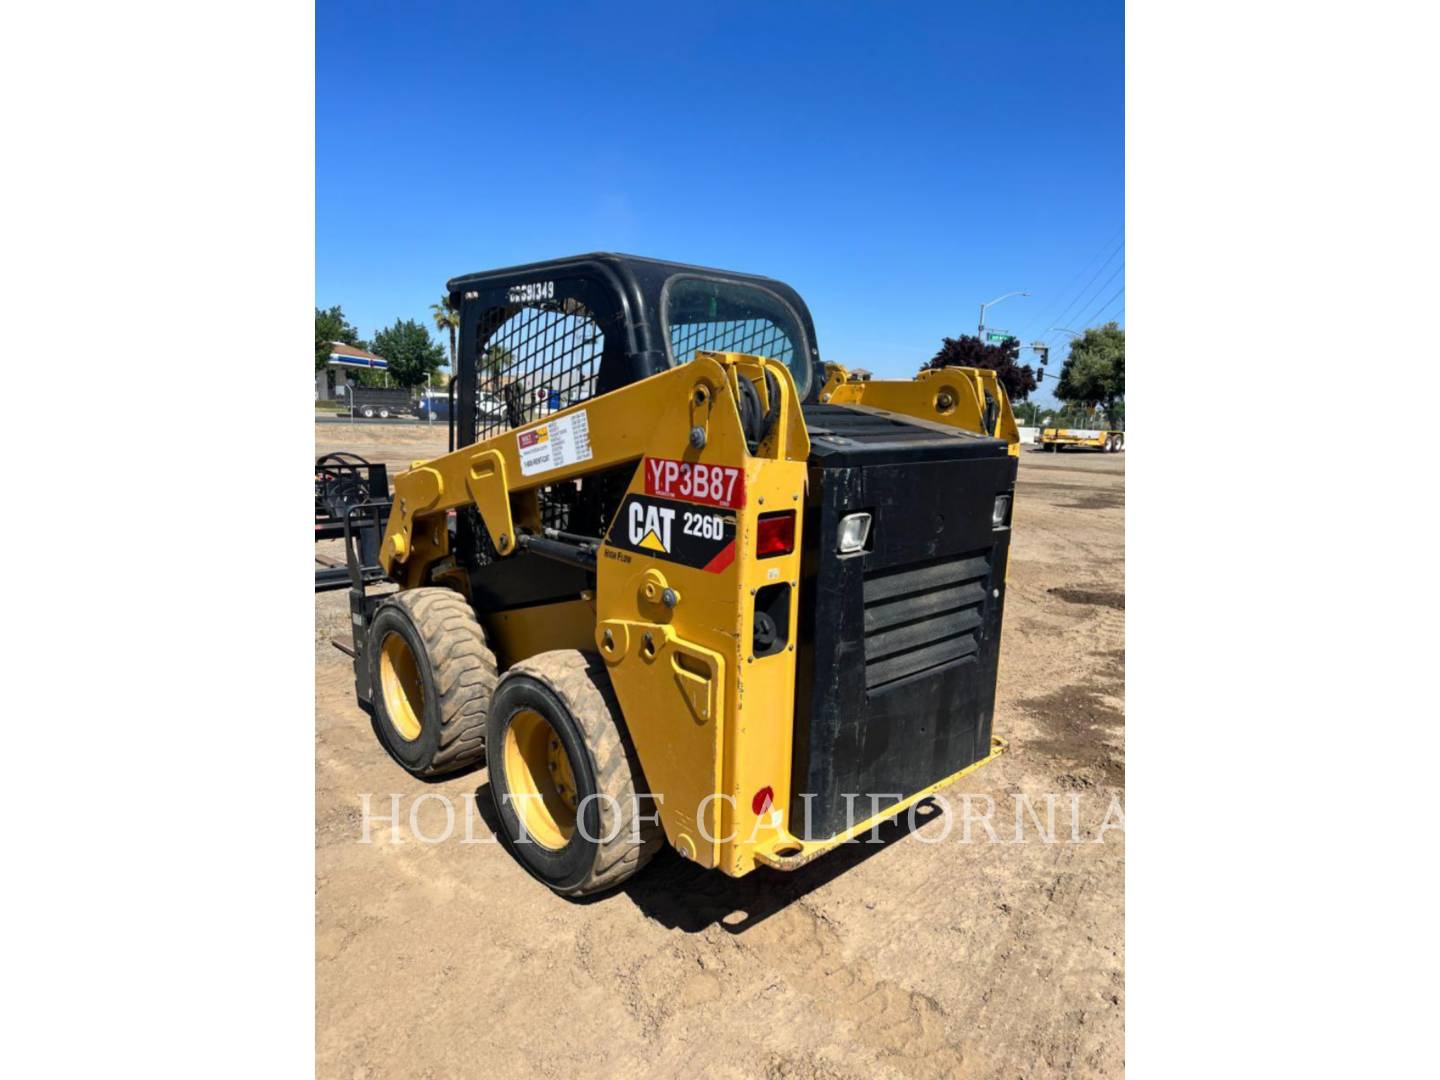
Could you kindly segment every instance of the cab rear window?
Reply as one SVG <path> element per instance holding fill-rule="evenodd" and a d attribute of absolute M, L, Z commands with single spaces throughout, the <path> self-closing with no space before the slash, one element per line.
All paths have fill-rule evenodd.
<path fill-rule="evenodd" d="M 811 378 L 808 349 L 798 318 L 779 297 L 763 288 L 734 282 L 682 276 L 671 279 L 665 289 L 665 322 L 672 365 L 692 361 L 697 350 L 744 353 L 769 358 L 786 364 L 802 398 L 807 394 Z"/>

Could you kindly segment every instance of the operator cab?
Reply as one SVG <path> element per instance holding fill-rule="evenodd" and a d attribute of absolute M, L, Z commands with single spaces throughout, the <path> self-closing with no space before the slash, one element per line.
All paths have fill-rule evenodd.
<path fill-rule="evenodd" d="M 803 401 L 814 401 L 824 380 L 811 315 L 799 294 L 783 282 L 765 277 L 613 253 L 596 253 L 459 276 L 448 283 L 451 301 L 461 313 L 457 445 L 463 446 L 543 417 L 560 402 L 565 408 L 692 360 L 697 350 L 747 353 L 778 360 L 788 367 Z M 502 409 L 480 404 L 502 402 Z"/>

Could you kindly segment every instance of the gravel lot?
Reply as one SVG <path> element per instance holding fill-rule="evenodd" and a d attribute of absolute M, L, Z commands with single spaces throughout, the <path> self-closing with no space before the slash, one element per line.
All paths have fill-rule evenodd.
<path fill-rule="evenodd" d="M 995 727 L 1011 751 L 942 793 L 955 812 L 889 828 L 883 844 L 848 846 L 791 875 L 761 870 L 739 881 L 696 869 L 665 852 L 626 888 L 589 903 L 567 903 L 535 882 L 494 841 L 485 771 L 428 785 L 406 775 L 382 751 L 354 699 L 350 660 L 329 644 L 331 635 L 350 640 L 344 593 L 316 598 L 316 887 L 318 1075 L 326 1077 L 569 1076 L 685 1076 L 802 1078 L 1119 1076 L 1124 1072 L 1124 831 L 1116 802 L 1124 793 L 1124 455 L 1027 450 L 1021 457 Z M 445 427 L 316 423 L 317 452 L 347 448 L 398 467 L 444 451 Z M 1015 795 L 1028 796 L 1044 817 L 1045 795 L 1056 794 L 1056 843 L 1045 843 L 1027 814 L 1023 842 L 1016 842 Z M 425 844 L 411 832 L 411 814 L 425 836 L 445 832 L 443 799 L 445 795 L 471 819 L 457 818 L 450 840 Z M 964 795 L 977 818 L 994 799 L 993 842 L 978 822 L 963 842 Z M 364 794 L 379 821 L 362 844 Z M 401 826 L 386 824 L 392 794 L 400 796 Z"/>

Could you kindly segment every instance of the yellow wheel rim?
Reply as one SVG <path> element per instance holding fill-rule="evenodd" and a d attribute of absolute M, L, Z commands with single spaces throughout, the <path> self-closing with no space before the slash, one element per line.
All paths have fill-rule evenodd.
<path fill-rule="evenodd" d="M 578 794 L 571 765 L 557 733 L 543 717 L 528 708 L 514 714 L 506 731 L 503 757 L 506 782 L 512 797 L 510 802 L 532 840 L 551 850 L 564 848 L 575 831 Z"/>
<path fill-rule="evenodd" d="M 387 717 L 399 735 L 407 741 L 414 741 L 421 733 L 421 719 L 424 714 L 424 692 L 419 666 L 409 645 L 400 634 L 392 632 L 386 636 L 381 645 L 379 670 L 381 687 Z"/>

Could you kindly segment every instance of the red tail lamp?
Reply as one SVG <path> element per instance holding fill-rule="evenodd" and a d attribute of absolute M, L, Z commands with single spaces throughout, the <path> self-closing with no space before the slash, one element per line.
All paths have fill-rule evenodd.
<path fill-rule="evenodd" d="M 756 792 L 752 800 L 752 810 L 757 817 L 768 811 L 774 800 L 773 788 L 768 785 Z"/>
<path fill-rule="evenodd" d="M 795 529 L 796 513 L 792 510 L 762 514 L 759 518 L 757 534 L 757 557 L 763 558 L 784 555 L 793 552 L 795 545 Z"/>

